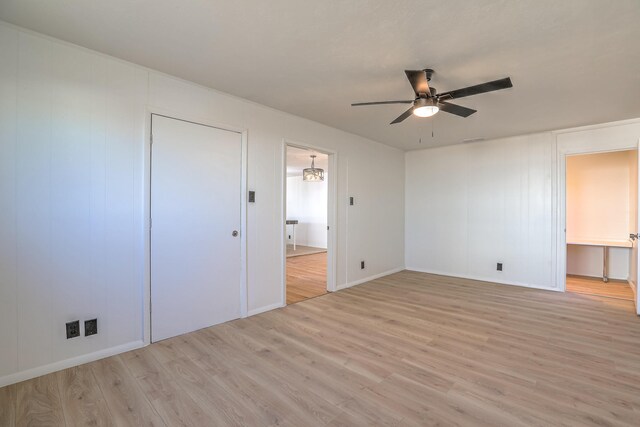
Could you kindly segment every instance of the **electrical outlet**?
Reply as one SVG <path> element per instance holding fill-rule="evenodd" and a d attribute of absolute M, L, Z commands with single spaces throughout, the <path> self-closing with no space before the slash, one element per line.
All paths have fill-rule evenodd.
<path fill-rule="evenodd" d="M 78 320 L 66 323 L 66 338 L 68 339 L 78 337 L 80 336 L 80 327 L 79 320 Z"/>
<path fill-rule="evenodd" d="M 350 197 L 349 200 L 349 204 L 353 206 L 354 204 L 354 197 Z"/>
<path fill-rule="evenodd" d="M 503 264 L 501 263 L 497 263 L 497 271 L 503 271 Z"/>
<path fill-rule="evenodd" d="M 361 269 L 365 269 L 365 261 L 361 261 L 360 266 Z"/>
<path fill-rule="evenodd" d="M 90 320 L 86 320 L 84 324 L 85 326 L 84 325 L 85 336 L 89 336 L 94 335 L 98 333 L 97 326 L 97 319 L 92 319 Z"/>

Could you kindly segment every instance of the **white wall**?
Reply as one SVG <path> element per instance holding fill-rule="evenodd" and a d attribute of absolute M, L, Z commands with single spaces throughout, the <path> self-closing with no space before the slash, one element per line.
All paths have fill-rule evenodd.
<path fill-rule="evenodd" d="M 297 219 L 299 222 L 295 227 L 296 244 L 321 248 L 327 248 L 327 194 L 328 173 L 325 173 L 325 180 L 320 182 L 304 182 L 301 176 L 291 176 L 287 177 L 287 191 L 286 203 L 287 219 Z M 287 226 L 287 244 L 293 244 L 292 226 Z"/>
<path fill-rule="evenodd" d="M 406 269 L 544 288 L 553 287 L 552 248 L 554 243 L 553 192 L 554 160 L 553 136 L 546 133 L 406 153 Z M 503 272 L 496 271 L 497 262 L 503 263 Z"/>
<path fill-rule="evenodd" d="M 82 355 L 139 343 L 142 337 L 142 266 L 143 252 L 142 183 L 144 114 L 147 92 L 147 72 L 129 65 L 0 25 L 0 97 L 3 109 L 0 114 L 2 174 L 0 193 L 0 258 L 3 264 L 0 270 L 0 343 L 0 377 L 35 368 Z M 100 334 L 87 338 L 65 339 L 65 322 L 98 316 Z M 7 381 L 0 378 L 0 386 Z"/>
<path fill-rule="evenodd" d="M 353 135 L 33 33 L 0 22 L 0 250 L 0 386 L 143 344 L 145 285 L 145 176 L 148 172 L 145 133 L 147 109 L 161 110 L 177 117 L 197 118 L 248 130 L 248 188 L 256 191 L 257 202 L 248 205 L 248 305 L 250 314 L 282 305 L 281 213 L 282 209 L 283 139 L 324 147 L 338 153 L 337 180 L 337 283 L 340 288 L 404 267 L 404 155 L 398 150 Z M 65 321 L 98 317 L 99 335 L 65 340 Z M 347 195 L 357 195 L 360 205 L 347 207 Z M 359 270 L 360 259 L 367 260 L 367 270 Z M 371 166 L 382 172 L 371 177 Z"/>
<path fill-rule="evenodd" d="M 607 151 L 636 148 L 640 134 L 640 122 L 636 120 L 565 131 L 549 132 L 411 152 L 405 154 L 406 165 L 405 210 L 406 269 L 563 291 L 565 272 L 564 208 L 560 202 L 564 196 L 563 184 L 564 166 L 558 159 L 570 154 Z M 624 260 L 615 254 L 612 262 L 621 264 L 624 269 Z M 503 262 L 503 272 L 496 271 L 496 262 Z"/>

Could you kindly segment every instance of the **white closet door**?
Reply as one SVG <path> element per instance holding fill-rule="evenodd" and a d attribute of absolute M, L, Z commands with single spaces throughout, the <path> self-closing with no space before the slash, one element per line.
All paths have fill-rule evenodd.
<path fill-rule="evenodd" d="M 241 317 L 241 245 L 239 236 L 241 212 L 241 134 L 161 116 L 152 115 L 151 200 L 151 337 L 154 342 Z"/>

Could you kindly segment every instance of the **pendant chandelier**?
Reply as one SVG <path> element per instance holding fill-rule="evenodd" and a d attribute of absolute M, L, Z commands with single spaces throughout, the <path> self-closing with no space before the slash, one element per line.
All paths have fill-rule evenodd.
<path fill-rule="evenodd" d="M 303 181 L 310 182 L 317 182 L 324 181 L 324 170 L 319 168 L 315 168 L 315 161 L 316 155 L 311 155 L 311 167 L 303 169 Z"/>

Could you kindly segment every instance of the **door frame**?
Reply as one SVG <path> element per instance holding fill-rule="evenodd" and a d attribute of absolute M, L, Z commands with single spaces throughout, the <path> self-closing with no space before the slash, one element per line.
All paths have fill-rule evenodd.
<path fill-rule="evenodd" d="M 590 127 L 560 132 L 556 132 L 557 174 L 557 202 L 555 259 L 556 263 L 556 290 L 566 293 L 566 263 L 567 259 L 566 250 L 566 163 L 567 157 L 575 155 L 592 154 L 632 150 L 638 150 L 640 139 L 633 122 L 599 127 Z M 640 206 L 636 207 L 640 210 Z"/>
<path fill-rule="evenodd" d="M 333 150 L 311 144 L 295 141 L 290 139 L 284 138 L 281 144 L 282 167 L 281 182 L 281 188 L 282 200 L 280 220 L 281 228 L 281 238 L 280 242 L 281 256 L 281 287 L 282 291 L 281 296 L 281 306 L 286 306 L 286 263 L 287 259 L 286 254 L 286 247 L 287 243 L 286 234 L 287 169 L 287 146 L 315 151 L 323 154 L 328 155 L 328 165 L 327 208 L 327 226 L 329 227 L 327 239 L 327 274 L 326 279 L 328 292 L 335 292 L 337 289 L 337 260 L 336 256 L 337 238 L 337 211 L 338 153 Z"/>
<path fill-rule="evenodd" d="M 142 248 L 144 261 L 143 282 L 144 293 L 143 304 L 143 341 L 145 345 L 152 343 L 151 306 L 151 173 L 152 161 L 151 157 L 152 141 L 152 120 L 155 115 L 236 133 L 241 136 L 241 144 L 240 223 L 240 310 L 241 318 L 247 317 L 248 313 L 247 257 L 247 213 L 248 137 L 248 130 L 215 121 L 215 119 L 190 115 L 157 107 L 147 106 L 145 114 L 145 129 L 143 155 L 144 166 L 143 171 L 143 222 L 144 226 Z"/>

